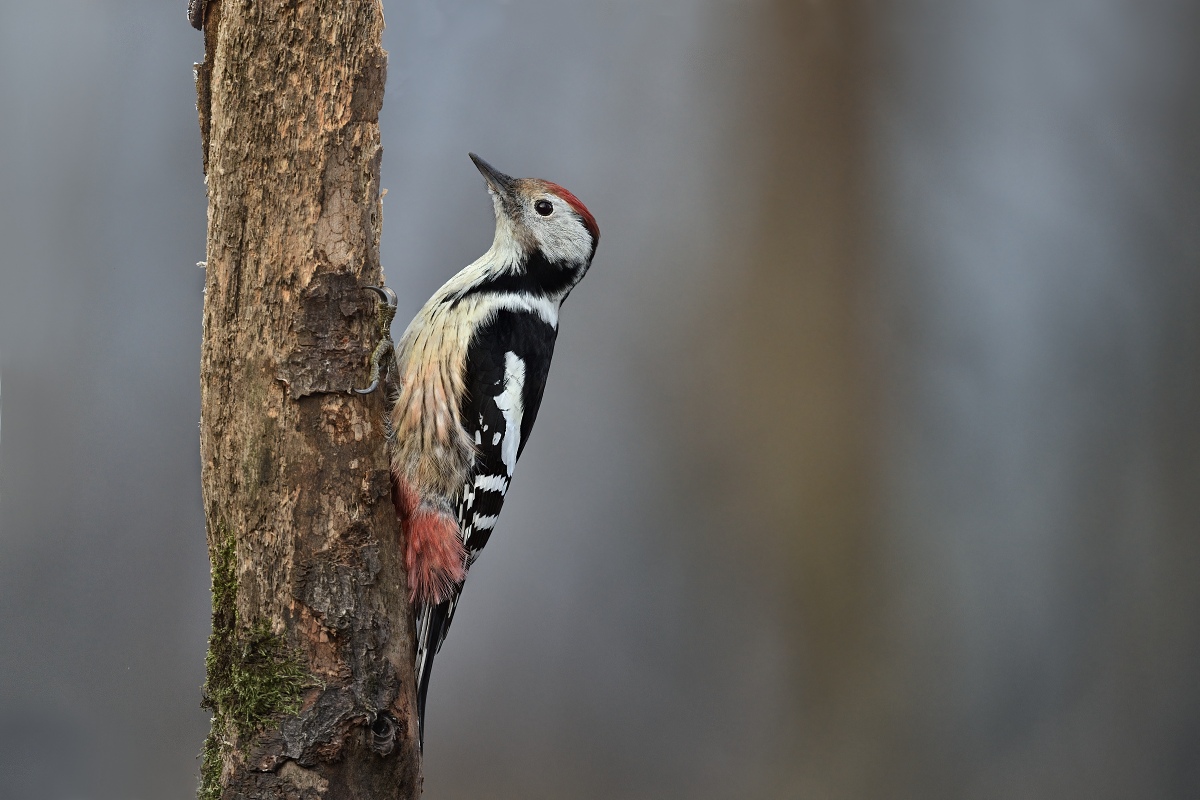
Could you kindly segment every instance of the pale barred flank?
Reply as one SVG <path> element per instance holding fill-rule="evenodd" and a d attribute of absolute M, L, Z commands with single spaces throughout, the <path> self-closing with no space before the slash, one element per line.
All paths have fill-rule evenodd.
<path fill-rule="evenodd" d="M 464 390 L 465 362 L 470 328 L 453 324 L 451 317 L 458 316 L 443 306 L 422 312 L 418 317 L 429 316 L 426 324 L 416 329 L 416 334 L 401 341 L 398 360 L 401 388 L 399 398 L 391 411 L 395 443 L 392 452 L 392 470 L 397 477 L 406 480 L 420 495 L 450 497 L 464 483 L 475 454 L 473 441 L 462 425 L 459 400 Z"/>

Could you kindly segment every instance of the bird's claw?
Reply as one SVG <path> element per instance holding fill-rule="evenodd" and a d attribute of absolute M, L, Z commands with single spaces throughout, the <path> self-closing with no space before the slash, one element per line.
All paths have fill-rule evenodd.
<path fill-rule="evenodd" d="M 393 290 L 386 286 L 382 287 L 371 285 L 362 286 L 363 289 L 371 291 L 377 294 L 381 300 L 385 303 L 387 307 L 393 311 L 397 308 L 398 300 L 396 295 Z"/>
<path fill-rule="evenodd" d="M 369 385 L 364 389 L 353 388 L 351 392 L 361 395 L 368 395 L 377 390 L 381 382 L 381 377 L 385 380 L 391 366 L 390 362 L 384 363 L 384 359 L 392 354 L 393 344 L 390 335 L 390 326 L 395 314 L 398 303 L 396 294 L 388 287 L 369 285 L 361 287 L 377 294 L 381 302 L 377 312 L 377 324 L 380 340 L 372 355 L 370 381 Z"/>

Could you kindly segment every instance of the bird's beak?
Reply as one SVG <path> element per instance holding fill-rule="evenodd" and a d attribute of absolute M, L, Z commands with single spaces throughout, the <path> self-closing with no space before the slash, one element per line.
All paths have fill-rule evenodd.
<path fill-rule="evenodd" d="M 490 189 L 501 198 L 509 198 L 512 193 L 515 179 L 497 170 L 472 152 L 469 156 L 485 179 Z"/>

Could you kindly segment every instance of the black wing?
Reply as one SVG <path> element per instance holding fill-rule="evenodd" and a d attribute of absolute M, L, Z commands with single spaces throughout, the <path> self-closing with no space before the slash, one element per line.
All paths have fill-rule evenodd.
<path fill-rule="evenodd" d="M 498 517 L 518 459 L 525 446 L 539 409 L 558 330 L 535 314 L 501 310 L 491 322 L 476 332 L 468 351 L 466 392 L 461 409 L 463 425 L 473 437 L 478 452 L 473 468 L 458 498 L 457 515 L 466 550 L 468 570 L 488 541 Z M 424 732 L 424 710 L 433 660 L 448 632 L 462 588 L 459 584 L 450 599 L 436 606 L 421 606 L 417 611 L 417 640 L 418 710 L 422 743 Z"/>

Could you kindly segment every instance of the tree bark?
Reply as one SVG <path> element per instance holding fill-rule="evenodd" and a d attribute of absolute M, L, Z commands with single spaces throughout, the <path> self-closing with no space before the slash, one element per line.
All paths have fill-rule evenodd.
<path fill-rule="evenodd" d="M 376 341 L 374 296 L 360 287 L 381 282 L 378 248 L 381 218 L 379 117 L 386 70 L 380 0 L 209 1 L 204 13 L 206 57 L 196 72 L 209 204 L 201 383 L 202 482 L 213 577 L 214 623 L 204 703 L 214 711 L 213 729 L 202 755 L 201 798 L 416 798 L 422 789 L 414 697 L 412 623 L 384 444 L 382 392 L 363 398 L 347 393 L 367 380 L 369 354 Z"/>

